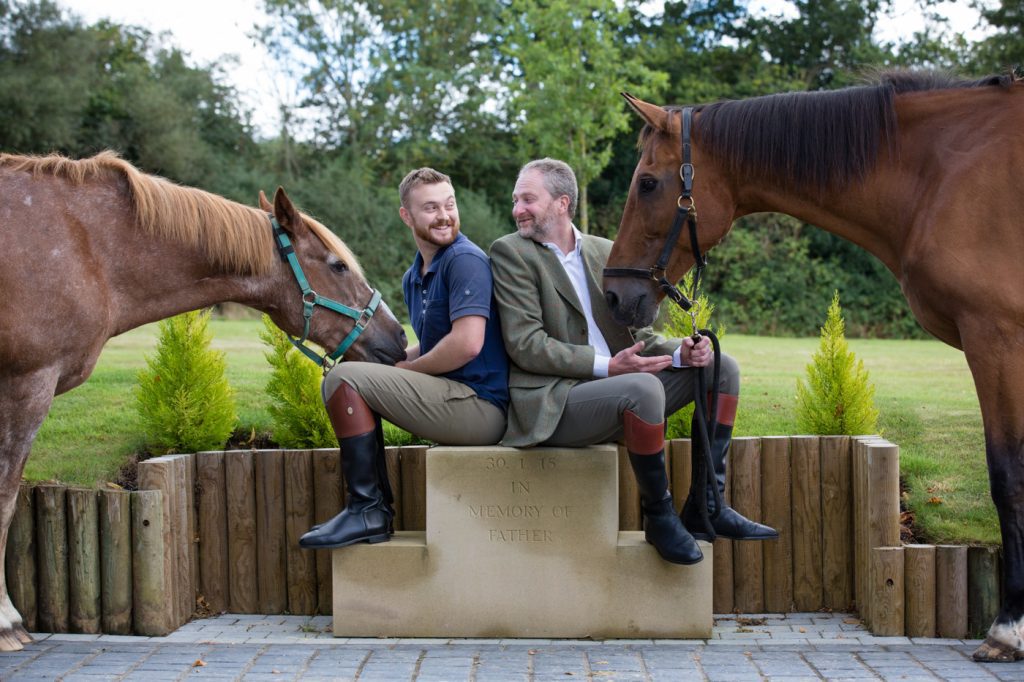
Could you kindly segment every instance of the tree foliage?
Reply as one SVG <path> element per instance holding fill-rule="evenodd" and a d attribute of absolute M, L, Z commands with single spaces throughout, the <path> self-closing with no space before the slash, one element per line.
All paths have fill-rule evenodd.
<path fill-rule="evenodd" d="M 814 435 L 862 435 L 874 433 L 877 427 L 878 411 L 874 404 L 874 388 L 862 363 L 848 347 L 845 337 L 838 292 L 836 292 L 829 307 L 825 324 L 821 329 L 819 349 L 807 367 L 807 384 L 798 379 L 796 414 L 799 432 Z"/>
<path fill-rule="evenodd" d="M 316 448 L 333 447 L 337 443 L 333 429 L 321 398 L 321 373 L 316 365 L 312 363 L 293 346 L 285 333 L 273 324 L 268 315 L 263 315 L 264 330 L 260 334 L 260 338 L 268 348 L 264 356 L 273 369 L 264 391 L 273 399 L 268 408 L 271 415 L 274 439 L 280 446 L 288 448 Z"/>
<path fill-rule="evenodd" d="M 136 392 L 137 408 L 142 419 L 148 448 L 154 452 L 193 452 L 223 448 L 238 419 L 232 390 L 227 381 L 224 354 L 211 348 L 212 337 L 208 330 L 209 309 L 186 313 L 161 321 L 155 355 L 146 359 L 147 369 L 139 371 Z"/>

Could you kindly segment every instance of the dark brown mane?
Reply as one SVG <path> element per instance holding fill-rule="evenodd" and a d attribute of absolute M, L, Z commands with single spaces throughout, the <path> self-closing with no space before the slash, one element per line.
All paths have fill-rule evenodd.
<path fill-rule="evenodd" d="M 734 176 L 784 180 L 794 187 L 816 192 L 862 179 L 876 163 L 880 147 L 896 152 L 898 144 L 898 129 L 893 104 L 894 97 L 900 93 L 930 90 L 995 86 L 1008 87 L 1016 80 L 1011 76 L 994 76 L 976 80 L 959 80 L 947 74 L 936 72 L 893 71 L 880 74 L 874 84 L 831 91 L 792 92 L 711 104 L 695 107 L 701 114 L 695 124 L 694 139 L 724 162 L 725 170 Z M 651 135 L 650 125 L 641 132 L 640 145 L 644 146 Z M 665 107 L 677 112 L 682 107 Z"/>

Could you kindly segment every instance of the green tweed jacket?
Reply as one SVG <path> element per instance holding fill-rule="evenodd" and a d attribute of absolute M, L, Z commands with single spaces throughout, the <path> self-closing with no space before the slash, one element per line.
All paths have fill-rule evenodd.
<path fill-rule="evenodd" d="M 508 446 L 525 447 L 544 442 L 554 432 L 563 411 L 570 389 L 579 382 L 592 379 L 595 351 L 587 342 L 587 325 L 580 301 L 566 272 L 554 253 L 542 245 L 514 233 L 495 240 L 490 250 L 495 296 L 499 311 L 504 342 L 511 361 L 509 383 L 511 401 L 506 432 L 501 444 Z M 641 340 L 645 342 L 644 355 L 671 355 L 679 346 L 680 339 L 663 339 L 648 328 L 637 330 L 627 328 L 614 321 L 605 301 L 601 285 L 602 275 L 612 244 L 608 239 L 584 235 L 582 249 L 591 300 L 592 313 L 613 355 Z"/>

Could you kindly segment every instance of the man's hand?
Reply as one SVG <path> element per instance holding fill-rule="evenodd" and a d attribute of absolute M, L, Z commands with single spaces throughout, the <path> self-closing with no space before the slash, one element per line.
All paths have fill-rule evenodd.
<path fill-rule="evenodd" d="M 683 364 L 695 367 L 704 367 L 709 365 L 713 358 L 713 351 L 709 337 L 705 336 L 701 336 L 698 342 L 695 343 L 692 337 L 683 338 L 680 348 L 680 359 Z"/>
<path fill-rule="evenodd" d="M 667 355 L 646 357 L 638 354 L 644 349 L 644 343 L 641 341 L 628 348 L 624 349 L 611 358 L 608 368 L 608 376 L 614 376 L 623 374 L 643 372 L 650 373 L 658 373 L 672 365 L 672 356 Z"/>

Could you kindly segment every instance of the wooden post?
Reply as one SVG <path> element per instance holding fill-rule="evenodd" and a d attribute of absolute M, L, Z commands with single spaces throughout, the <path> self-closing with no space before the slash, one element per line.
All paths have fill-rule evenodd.
<path fill-rule="evenodd" d="M 173 630 L 174 601 L 170 597 L 170 577 L 165 574 L 166 565 L 164 547 L 167 537 L 164 529 L 163 494 L 161 490 L 142 490 L 132 493 L 132 540 L 133 612 L 134 630 L 136 634 L 150 636 L 163 636 Z"/>
<path fill-rule="evenodd" d="M 256 523 L 257 579 L 259 598 L 259 612 L 265 614 L 283 614 L 287 608 L 285 530 L 284 458 L 279 450 L 261 450 L 256 452 Z"/>
<path fill-rule="evenodd" d="M 227 611 L 229 606 L 228 514 L 227 509 L 225 457 L 223 451 L 196 453 L 197 474 L 199 557 L 198 591 L 203 597 L 210 612 L 215 614 Z"/>
<path fill-rule="evenodd" d="M 97 492 L 90 489 L 67 489 L 69 587 L 69 630 L 76 633 L 97 634 L 101 632 L 100 557 Z"/>
<path fill-rule="evenodd" d="M 880 437 L 872 436 L 855 436 L 852 441 L 851 464 L 853 499 L 854 546 L 854 588 L 856 605 L 866 625 L 869 621 L 869 612 L 870 606 L 868 597 L 869 561 L 870 550 L 868 536 L 868 514 L 869 510 L 868 489 L 867 444 L 880 440 Z"/>
<path fill-rule="evenodd" d="M 401 454 L 401 448 L 396 446 L 389 446 L 385 448 L 386 468 L 394 499 L 393 505 L 395 512 L 395 530 L 402 530 L 401 524 L 402 520 L 402 501 Z"/>
<path fill-rule="evenodd" d="M 36 543 L 38 550 L 38 626 L 42 632 L 61 633 L 68 631 L 69 613 L 68 594 L 69 590 L 66 508 L 65 502 L 66 492 L 65 486 L 49 485 L 40 485 L 35 488 L 36 502 Z"/>
<path fill-rule="evenodd" d="M 853 602 L 853 549 L 851 441 L 849 436 L 825 436 L 820 439 L 821 449 L 821 497 L 823 530 L 822 543 L 822 562 L 823 606 L 834 611 L 849 611 Z"/>
<path fill-rule="evenodd" d="M 257 613 L 259 609 L 257 578 L 256 502 L 254 453 L 250 451 L 227 451 L 225 455 L 226 507 L 227 511 L 229 610 L 234 613 Z"/>
<path fill-rule="evenodd" d="M 175 485 L 171 499 L 172 519 L 171 523 L 176 555 L 176 591 L 177 602 L 175 614 L 175 627 L 189 621 L 195 606 L 195 585 L 192 572 L 192 548 L 195 534 L 193 529 L 194 511 L 190 512 L 193 499 L 190 489 L 189 463 L 190 459 L 188 455 L 177 454 L 170 456 Z"/>
<path fill-rule="evenodd" d="M 887 441 L 875 441 L 867 444 L 867 514 L 868 522 L 865 542 L 872 551 L 875 547 L 895 547 L 900 545 L 899 530 L 899 450 L 897 446 Z M 868 608 L 867 621 L 869 627 L 873 626 L 874 614 L 871 610 L 875 603 L 869 596 L 867 603 Z"/>
<path fill-rule="evenodd" d="M 314 615 L 317 610 L 317 587 L 316 560 L 313 552 L 301 548 L 298 543 L 299 539 L 313 524 L 314 515 L 312 453 L 308 450 L 284 451 L 286 542 L 286 579 L 288 612 L 292 614 Z"/>
<path fill-rule="evenodd" d="M 186 620 L 190 619 L 197 609 L 197 600 L 200 580 L 199 561 L 198 501 L 197 496 L 197 465 L 195 453 L 191 453 L 183 456 L 185 460 L 186 486 L 185 491 L 187 515 L 187 546 L 189 561 L 189 593 L 188 607 Z"/>
<path fill-rule="evenodd" d="M 871 593 L 872 633 L 878 636 L 903 636 L 905 615 L 904 606 L 904 586 L 905 582 L 903 547 L 877 547 L 872 549 L 871 574 L 872 572 Z"/>
<path fill-rule="evenodd" d="M 314 518 L 315 523 L 322 523 L 332 518 L 342 510 L 342 481 L 338 448 L 313 450 Z M 329 615 L 333 610 L 333 580 L 330 550 L 318 550 L 314 552 L 316 559 L 318 602 L 318 614 Z M 403 529 L 399 501 L 402 496 L 402 486 L 392 486 L 396 499 L 396 529 Z M 396 464 L 400 467 L 401 461 L 399 451 Z"/>
<path fill-rule="evenodd" d="M 14 515 L 9 529 L 5 563 L 8 592 L 13 604 L 22 616 L 23 626 L 30 632 L 37 631 L 38 614 L 36 582 L 37 572 L 36 553 L 35 505 L 33 488 L 23 483 L 19 488 Z"/>
<path fill-rule="evenodd" d="M 791 439 L 793 488 L 792 495 L 794 604 L 797 611 L 816 611 L 823 606 L 822 551 L 822 538 L 823 534 L 821 504 L 820 443 L 817 436 L 798 436 Z"/>
<path fill-rule="evenodd" d="M 178 594 L 178 585 L 176 577 L 179 569 L 178 562 L 177 539 L 174 529 L 177 512 L 174 508 L 176 481 L 173 459 L 165 456 L 142 461 L 138 465 L 138 482 L 140 490 L 159 490 L 162 494 L 160 499 L 162 505 L 161 528 L 164 535 L 162 546 L 164 567 L 162 572 L 166 594 L 163 596 L 168 600 L 169 616 L 166 627 L 171 628 L 181 624 L 178 620 L 180 605 Z"/>
<path fill-rule="evenodd" d="M 733 438 L 729 457 L 729 466 L 732 470 L 733 505 L 737 512 L 754 521 L 761 521 L 761 479 L 760 440 L 756 438 Z M 743 613 L 759 613 L 764 611 L 763 554 L 762 542 L 736 542 L 733 547 L 734 607 Z"/>
<path fill-rule="evenodd" d="M 618 448 L 618 475 L 619 531 L 631 531 L 642 530 L 642 518 L 638 485 L 629 461 L 628 450 L 621 444 Z"/>
<path fill-rule="evenodd" d="M 972 638 L 984 638 L 998 613 L 1000 605 L 999 590 L 999 562 L 998 551 L 996 547 L 973 546 L 968 548 L 968 636 Z"/>
<path fill-rule="evenodd" d="M 967 601 L 968 579 L 968 551 L 966 546 L 938 545 L 936 549 L 936 619 L 938 636 L 942 638 L 963 639 L 968 635 L 968 605 Z"/>
<path fill-rule="evenodd" d="M 681 512 L 684 503 L 688 495 L 691 479 L 691 439 L 674 439 L 669 442 L 667 454 L 670 465 L 669 469 L 671 473 L 670 486 L 673 497 L 673 502 L 677 513 Z M 716 553 L 715 558 L 719 558 Z"/>
<path fill-rule="evenodd" d="M 779 531 L 779 539 L 763 543 L 765 611 L 776 613 L 787 613 L 793 610 L 793 557 L 791 509 L 791 478 L 790 439 L 786 437 L 761 437 L 761 463 L 762 517 L 764 523 Z"/>
<path fill-rule="evenodd" d="M 934 545 L 904 545 L 905 604 L 906 634 L 909 637 L 932 638 L 936 637 L 936 553 Z"/>
<path fill-rule="evenodd" d="M 99 518 L 101 581 L 101 610 L 102 632 L 109 634 L 127 635 L 132 633 L 132 585 L 133 581 L 132 560 L 131 511 L 131 496 L 129 491 L 106 489 L 99 492 Z"/>
<path fill-rule="evenodd" d="M 420 531 L 426 531 L 426 464 L 427 446 L 403 446 L 400 453 L 402 488 L 403 525 L 405 530 Z"/>

